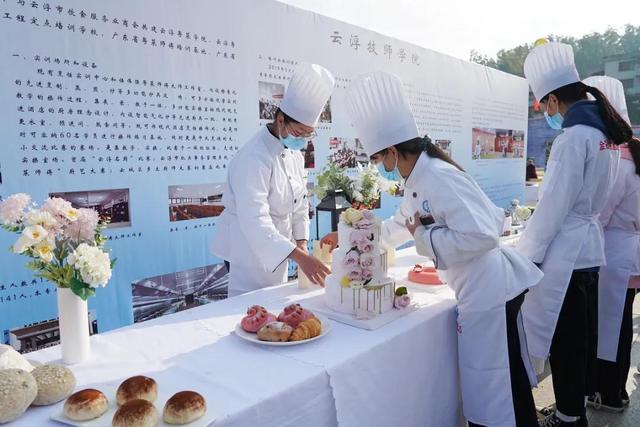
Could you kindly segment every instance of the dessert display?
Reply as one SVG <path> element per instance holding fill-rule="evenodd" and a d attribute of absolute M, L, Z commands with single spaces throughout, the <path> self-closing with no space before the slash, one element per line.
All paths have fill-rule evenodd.
<path fill-rule="evenodd" d="M 163 418 L 164 422 L 174 425 L 185 425 L 197 420 L 204 416 L 207 410 L 206 401 L 201 395 L 193 391 L 182 391 L 175 394 L 166 402 L 163 413 Z"/>
<path fill-rule="evenodd" d="M 116 396 L 118 407 L 130 400 L 139 399 L 146 400 L 153 403 L 157 399 L 158 391 L 156 381 L 151 378 L 144 376 L 134 376 L 124 381 L 118 388 Z"/>
<path fill-rule="evenodd" d="M 37 384 L 35 379 L 32 374 L 24 370 L 18 369 L 4 369 L 0 371 L 0 423 L 7 423 L 16 420 L 23 414 L 36 398 L 37 392 Z"/>
<path fill-rule="evenodd" d="M 112 424 L 113 427 L 154 427 L 158 425 L 159 419 L 158 411 L 152 403 L 146 400 L 140 399 L 134 399 L 127 402 L 118 409 L 113 417 Z"/>
<path fill-rule="evenodd" d="M 109 402 L 105 395 L 100 391 L 93 389 L 84 389 L 73 394 L 67 399 L 64 405 L 64 415 L 71 420 L 80 422 L 92 420 L 100 417 L 106 413 L 109 407 Z"/>
<path fill-rule="evenodd" d="M 321 321 L 309 310 L 298 304 L 291 304 L 283 309 L 277 318 L 266 310 L 264 307 L 256 306 L 249 307 L 247 314 L 241 321 L 239 326 L 243 331 L 251 334 L 255 334 L 259 341 L 281 343 L 306 340 L 321 336 L 323 329 Z"/>
<path fill-rule="evenodd" d="M 338 248 L 333 252 L 332 273 L 325 280 L 325 300 L 330 309 L 340 312 L 357 315 L 366 314 L 368 317 L 378 315 L 393 309 L 395 284 L 391 278 L 387 277 L 387 263 L 386 252 L 380 250 L 380 223 L 375 217 L 372 211 L 348 208 L 341 216 L 338 226 Z"/>
<path fill-rule="evenodd" d="M 33 369 L 32 374 L 36 381 L 38 388 L 37 395 L 33 403 L 36 406 L 43 406 L 53 404 L 63 400 L 71 395 L 76 385 L 76 380 L 72 371 L 64 366 L 56 365 L 43 365 Z"/>
<path fill-rule="evenodd" d="M 440 279 L 436 270 L 434 267 L 428 267 L 417 264 L 409 271 L 408 276 L 409 281 L 420 284 L 431 285 L 440 285 L 444 283 Z"/>
<path fill-rule="evenodd" d="M 246 332 L 255 333 L 266 324 L 271 322 L 276 321 L 276 316 L 272 314 L 267 311 L 263 306 L 255 305 L 248 308 L 247 311 L 246 316 L 242 319 L 241 324 L 242 327 Z"/>
<path fill-rule="evenodd" d="M 284 342 L 288 341 L 292 334 L 295 329 L 284 322 L 277 321 L 264 325 L 257 333 L 257 338 L 263 341 L 276 342 Z"/>

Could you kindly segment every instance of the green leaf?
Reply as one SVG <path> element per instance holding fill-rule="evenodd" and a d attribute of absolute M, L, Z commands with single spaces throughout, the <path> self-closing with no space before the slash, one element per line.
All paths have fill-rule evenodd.
<path fill-rule="evenodd" d="M 75 277 L 72 277 L 70 283 L 72 292 L 82 299 L 86 301 L 90 297 L 95 295 L 95 290 L 85 283 Z"/>
<path fill-rule="evenodd" d="M 401 296 L 409 294 L 408 293 L 407 288 L 403 286 L 402 287 L 398 287 L 395 292 L 396 297 L 397 296 Z"/>

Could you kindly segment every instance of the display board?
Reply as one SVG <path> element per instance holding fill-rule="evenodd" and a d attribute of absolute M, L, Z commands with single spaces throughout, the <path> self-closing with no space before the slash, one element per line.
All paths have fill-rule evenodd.
<path fill-rule="evenodd" d="M 111 283 L 89 302 L 93 332 L 101 332 L 213 301 L 226 296 L 226 273 L 222 263 L 209 250 L 218 215 L 222 212 L 221 196 L 229 162 L 244 142 L 272 117 L 297 61 L 321 63 L 335 75 L 338 86 L 321 118 L 316 137 L 304 151 L 311 188 L 316 174 L 330 161 L 349 167 L 367 160 L 344 109 L 345 88 L 356 74 L 382 69 L 398 74 L 405 82 L 419 128 L 474 176 L 496 204 L 505 208 L 513 198 L 522 198 L 524 186 L 528 88 L 523 79 L 460 60 L 360 28 L 273 1 L 255 0 L 110 0 L 66 0 L 52 1 L 0 0 L 0 144 L 0 197 L 26 191 L 39 201 L 52 194 L 65 198 L 78 207 L 92 207 L 111 219 L 108 244 L 118 261 Z M 57 338 L 55 287 L 32 278 L 22 258 L 3 250 L 12 244 L 14 235 L 0 234 L 0 336 L 23 352 L 54 344 Z M 391 214 L 400 200 L 385 195 L 378 214 L 384 217 Z"/>

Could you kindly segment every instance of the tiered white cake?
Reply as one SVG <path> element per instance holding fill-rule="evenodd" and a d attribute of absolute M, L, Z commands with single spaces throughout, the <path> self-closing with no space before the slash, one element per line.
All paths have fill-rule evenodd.
<path fill-rule="evenodd" d="M 332 273 L 325 280 L 325 296 L 327 305 L 332 309 L 344 313 L 376 315 L 381 314 L 393 308 L 394 294 L 394 282 L 386 274 L 386 253 L 380 249 L 379 240 L 380 224 L 371 211 L 367 210 L 360 211 L 353 209 L 348 209 L 341 216 L 338 226 L 338 248 L 333 252 Z"/>

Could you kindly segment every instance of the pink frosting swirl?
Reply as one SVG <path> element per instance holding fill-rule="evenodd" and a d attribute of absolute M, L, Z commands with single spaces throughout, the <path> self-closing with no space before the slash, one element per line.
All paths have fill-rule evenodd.
<path fill-rule="evenodd" d="M 348 274 L 349 279 L 352 281 L 357 281 L 362 280 L 362 270 L 359 268 L 353 268 L 355 269 L 351 270 Z"/>
<path fill-rule="evenodd" d="M 343 260 L 342 261 L 342 265 L 345 267 L 350 268 L 355 266 L 358 265 L 359 261 L 359 257 L 360 257 L 357 251 L 349 251 L 345 256 Z"/>
<path fill-rule="evenodd" d="M 364 243 L 358 246 L 358 249 L 363 253 L 369 253 L 373 252 L 374 248 L 374 244 L 371 242 L 366 242 L 368 243 Z"/>
<path fill-rule="evenodd" d="M 275 315 L 271 314 L 263 307 L 258 305 L 254 305 L 247 309 L 247 314 L 241 321 L 241 325 L 242 329 L 246 331 L 251 333 L 255 333 L 263 326 L 267 324 L 276 320 Z"/>
<path fill-rule="evenodd" d="M 401 296 L 396 296 L 394 299 L 394 307 L 397 309 L 401 309 L 405 308 L 409 306 L 411 302 L 410 295 L 406 294 Z"/>
<path fill-rule="evenodd" d="M 298 304 L 293 304 L 284 308 L 283 312 L 279 314 L 277 320 L 285 323 L 295 329 L 301 322 L 310 318 L 314 317 L 313 313 L 309 310 L 305 309 Z"/>
<path fill-rule="evenodd" d="M 365 268 L 369 268 L 373 266 L 375 261 L 373 256 L 367 253 L 365 253 L 360 256 L 360 265 L 363 269 Z"/>
<path fill-rule="evenodd" d="M 373 275 L 372 271 L 369 269 L 363 268 L 362 271 L 362 280 L 368 280 L 372 279 Z"/>

